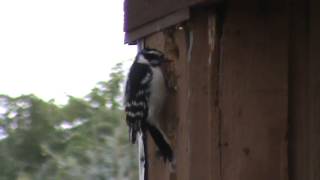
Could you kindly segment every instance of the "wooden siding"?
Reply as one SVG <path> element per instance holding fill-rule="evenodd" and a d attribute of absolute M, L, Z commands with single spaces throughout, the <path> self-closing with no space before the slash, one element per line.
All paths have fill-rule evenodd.
<path fill-rule="evenodd" d="M 320 6 L 319 2 L 314 0 L 307 1 L 299 0 L 294 0 L 291 15 L 291 46 L 290 73 L 291 77 L 290 82 L 290 116 L 289 120 L 290 124 L 290 140 L 289 144 L 290 150 L 289 162 L 290 166 L 290 179 L 295 180 L 305 179 L 306 180 L 320 180 L 320 174 L 320 103 L 320 51 L 319 47 L 320 37 L 320 23 L 319 25 L 320 14 L 319 10 Z"/>
<path fill-rule="evenodd" d="M 169 99 L 174 102 L 169 104 L 166 111 L 172 111 L 177 112 L 177 117 L 165 117 L 167 126 L 173 123 L 173 128 L 167 132 L 171 135 L 177 157 L 176 173 L 170 174 L 161 161 L 153 159 L 154 165 L 150 167 L 150 175 L 156 179 L 169 180 L 192 180 L 197 179 L 208 180 L 215 179 L 220 180 L 265 179 L 284 180 L 288 179 L 287 164 L 288 74 L 288 27 L 285 23 L 287 18 L 286 11 L 255 17 L 256 11 L 239 11 L 226 13 L 222 39 L 219 38 L 218 21 L 214 9 L 193 11 L 189 22 L 180 28 L 167 30 L 169 32 L 161 32 L 146 38 L 145 45 L 160 49 L 176 61 L 164 69 L 173 69 L 167 75 L 176 82 L 177 92 L 172 93 Z"/>
<path fill-rule="evenodd" d="M 151 161 L 155 164 L 150 167 L 150 176 L 157 180 L 167 180 L 165 179 L 175 180 L 212 179 L 214 175 L 219 175 L 219 162 L 218 137 L 217 139 L 218 122 L 217 113 L 213 113 L 217 107 L 212 104 L 216 101 L 217 81 L 216 72 L 218 61 L 212 62 L 210 58 L 215 56 L 214 44 L 208 44 L 209 35 L 208 31 L 209 25 L 209 20 L 213 21 L 210 25 L 214 29 L 215 16 L 211 15 L 208 19 L 208 12 L 197 12 L 197 16 L 188 24 L 177 29 L 172 29 L 167 32 L 161 33 L 157 33 L 147 38 L 145 42 L 146 46 L 155 47 L 162 50 L 175 62 L 165 68 L 169 82 L 170 97 L 168 98 L 170 102 L 165 109 L 165 117 L 166 121 L 164 125 L 172 128 L 165 128 L 170 136 L 174 146 L 177 164 L 175 173 L 169 173 L 168 167 L 164 167 L 162 161 L 151 156 Z M 149 144 L 153 146 L 152 140 Z M 210 37 L 214 38 L 214 34 Z M 171 116 L 167 114 L 171 112 Z"/>
<path fill-rule="evenodd" d="M 170 167 L 155 155 L 156 148 L 149 137 L 150 177 L 154 180 L 286 180 L 320 180 L 320 59 L 320 52 L 318 42 L 320 42 L 319 3 L 315 0 L 306 1 L 302 0 L 277 1 L 251 0 L 242 1 L 230 0 L 226 10 L 222 15 L 216 6 L 193 8 L 187 22 L 170 27 L 143 38 L 145 46 L 161 49 L 174 62 L 163 67 L 168 83 L 169 93 L 161 124 L 172 143 L 176 157 L 176 165 L 174 173 L 169 171 Z"/>
<path fill-rule="evenodd" d="M 223 38 L 221 44 L 223 48 L 221 64 L 221 94 L 220 96 L 222 116 L 222 177 L 223 180 L 288 180 L 287 163 L 287 144 L 288 88 L 288 30 L 287 20 L 288 16 L 285 8 L 277 9 L 266 9 L 266 12 L 256 16 L 261 12 L 258 5 L 248 7 L 234 7 L 233 11 L 228 11 L 226 17 L 224 24 Z"/>

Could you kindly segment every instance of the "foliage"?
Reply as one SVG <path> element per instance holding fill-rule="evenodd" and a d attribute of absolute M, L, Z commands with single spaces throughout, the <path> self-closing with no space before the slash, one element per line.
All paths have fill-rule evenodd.
<path fill-rule="evenodd" d="M 121 64 L 117 64 L 110 75 L 110 79 L 105 82 L 99 82 L 85 98 L 80 98 L 69 96 L 69 100 L 67 104 L 63 106 L 58 106 L 52 101 L 47 102 L 40 99 L 34 95 L 26 95 L 14 98 L 4 95 L 0 95 L 0 180 L 7 180 L 109 180 L 114 180 L 137 179 L 138 174 L 137 167 L 136 148 L 130 145 L 127 138 L 127 129 L 125 123 L 122 119 L 122 112 L 119 97 L 121 94 L 121 84 L 124 78 Z"/>

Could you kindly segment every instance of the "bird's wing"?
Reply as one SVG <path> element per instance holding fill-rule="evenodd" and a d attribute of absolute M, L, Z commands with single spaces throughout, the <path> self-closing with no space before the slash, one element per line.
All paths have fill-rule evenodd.
<path fill-rule="evenodd" d="M 129 127 L 129 136 L 132 143 L 135 143 L 136 141 L 137 132 L 141 131 L 143 124 L 147 117 L 148 113 L 148 108 L 147 104 L 150 93 L 148 90 L 148 87 L 150 83 L 152 74 L 151 71 L 147 65 L 135 63 L 130 69 L 126 86 L 125 91 L 125 101 L 126 120 Z"/>
<path fill-rule="evenodd" d="M 149 82 L 150 82 L 152 74 L 151 75 L 151 71 L 147 65 L 143 64 L 136 63 L 132 65 L 129 72 L 127 83 L 125 88 L 125 92 L 126 100 L 129 101 L 135 98 L 140 94 L 137 93 L 141 90 L 145 89 L 146 85 L 147 87 Z"/>

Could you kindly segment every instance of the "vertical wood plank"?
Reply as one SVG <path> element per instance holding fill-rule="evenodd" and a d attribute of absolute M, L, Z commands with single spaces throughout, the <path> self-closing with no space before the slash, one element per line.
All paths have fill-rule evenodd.
<path fill-rule="evenodd" d="M 148 142 L 153 147 L 149 149 L 151 154 L 150 172 L 152 179 L 173 180 L 213 179 L 218 180 L 246 180 L 255 179 L 270 180 L 283 180 L 288 179 L 287 166 L 288 75 L 288 45 L 289 35 L 287 10 L 278 7 L 270 11 L 265 9 L 261 14 L 261 9 L 251 6 L 248 11 L 236 9 L 227 13 L 221 44 L 215 44 L 216 40 L 209 33 L 212 29 L 210 15 L 206 12 L 196 12 L 192 14 L 191 22 L 187 28 L 180 30 L 175 29 L 173 35 L 178 50 L 178 54 L 173 65 L 176 78 L 177 92 L 170 97 L 166 109 L 178 113 L 177 118 L 172 114 L 166 114 L 165 126 L 169 125 L 168 134 L 172 133 L 171 138 L 174 142 L 177 164 L 176 173 L 170 174 L 167 167 L 152 154 L 155 150 L 153 142 Z M 166 36 L 162 33 L 157 33 L 146 38 L 146 45 L 162 50 L 167 52 Z M 212 43 L 216 45 L 220 45 L 222 49 L 221 59 Z M 222 126 L 219 128 L 219 109 L 221 110 Z M 171 119 L 176 123 L 172 132 L 170 129 Z M 220 136 L 222 141 L 218 145 Z M 313 83 L 317 87 L 317 81 Z M 218 149 L 221 148 L 221 155 Z"/>
<path fill-rule="evenodd" d="M 212 180 L 222 180 L 221 173 L 221 142 L 221 110 L 219 104 L 219 97 L 220 91 L 219 84 L 221 56 L 221 48 L 220 44 L 221 40 L 221 36 L 220 31 L 222 27 L 221 26 L 220 18 L 221 14 L 217 14 L 217 11 L 210 10 L 208 14 L 208 24 L 209 58 L 208 56 L 209 65 L 208 84 L 210 88 L 209 95 L 209 100 L 210 98 L 209 105 L 210 109 L 209 114 L 209 120 L 211 124 L 211 156 L 211 176 Z"/>
<path fill-rule="evenodd" d="M 178 119 L 179 124 L 176 130 L 176 160 L 177 162 L 176 167 L 176 171 L 177 180 L 190 180 L 190 175 L 189 177 L 190 171 L 190 139 L 189 141 L 190 133 L 190 125 L 189 127 L 190 118 L 188 115 L 188 105 L 189 103 L 187 97 L 188 97 L 189 77 L 189 65 L 187 62 L 187 52 L 188 44 L 186 38 L 187 33 L 187 29 L 181 29 L 175 33 L 175 40 L 177 44 L 179 51 L 178 59 L 175 64 L 175 67 L 177 79 L 177 101 L 178 101 L 176 114 L 179 114 Z"/>
<path fill-rule="evenodd" d="M 319 31 L 320 33 L 320 22 L 319 24 L 320 13 L 319 11 L 320 5 L 319 1 L 314 0 L 310 0 L 310 21 L 309 52 L 310 61 L 309 64 L 309 90 L 310 126 L 309 136 L 310 140 L 309 148 L 310 152 L 309 160 L 310 166 L 310 180 L 319 180 L 320 178 L 320 117 L 320 50 L 319 46 L 320 38 Z"/>
<path fill-rule="evenodd" d="M 308 38 L 308 28 L 309 24 L 308 20 L 309 2 L 304 0 L 293 0 L 290 15 L 290 25 L 291 33 L 290 31 L 289 57 L 289 107 L 289 169 L 290 179 L 295 180 L 299 180 L 303 179 L 308 180 L 310 179 L 309 170 L 310 168 L 309 163 L 309 139 L 308 135 L 309 131 L 309 127 L 308 98 L 309 100 L 308 89 L 309 55 L 308 54 L 309 49 Z"/>
<path fill-rule="evenodd" d="M 234 7 L 229 10 L 226 17 L 223 34 L 222 43 L 221 87 L 222 133 L 222 180 L 283 180 L 288 179 L 287 174 L 287 101 L 288 47 L 288 29 L 286 9 L 268 9 L 268 6 L 260 6 L 267 9 L 261 9 L 254 4 L 248 8 L 240 7 Z"/>
<path fill-rule="evenodd" d="M 189 115 L 191 119 L 190 124 L 190 161 L 192 162 L 190 165 L 190 179 L 192 180 L 196 179 L 207 180 L 212 180 L 211 173 L 212 169 L 211 165 L 212 153 L 211 129 L 210 112 L 210 98 L 209 93 L 211 93 L 211 88 L 209 85 L 209 74 L 210 70 L 209 61 L 208 24 L 208 14 L 203 10 L 200 12 L 194 12 L 193 16 L 191 19 L 191 29 L 193 36 L 193 44 L 191 52 L 190 62 L 189 96 Z"/>
<path fill-rule="evenodd" d="M 215 15 L 202 10 L 194 12 L 192 20 L 188 23 L 183 25 L 179 28 L 168 29 L 162 32 L 154 34 L 146 38 L 146 46 L 156 48 L 165 52 L 174 62 L 168 67 L 164 68 L 169 80 L 173 77 L 174 85 L 177 91 L 170 93 L 164 112 L 163 126 L 169 126 L 168 134 L 172 133 L 170 139 L 173 141 L 176 158 L 176 173 L 168 173 L 168 168 L 164 166 L 162 161 L 157 160 L 152 152 L 156 150 L 153 141 L 149 139 L 150 177 L 155 180 L 159 179 L 166 180 L 188 180 L 199 179 L 204 180 L 219 179 L 214 177 L 220 174 L 219 140 L 218 119 L 217 103 L 218 77 L 218 53 L 216 37 L 216 32 Z M 170 124 L 175 124 L 173 129 L 170 130 Z M 170 41 L 170 34 L 171 31 L 172 38 Z M 168 72 L 169 68 L 173 71 Z"/>
<path fill-rule="evenodd" d="M 320 14 L 319 10 L 320 5 L 318 1 L 311 0 L 309 1 L 303 1 L 295 0 L 292 12 L 293 18 L 292 29 L 293 29 L 291 42 L 292 46 L 291 81 L 290 112 L 290 122 L 291 126 L 290 137 L 290 164 L 291 162 L 290 170 L 291 178 L 294 180 L 306 179 L 307 180 L 316 180 L 320 179 L 320 162 L 317 160 L 320 159 L 320 145 L 319 141 L 320 137 L 320 74 L 319 70 L 320 68 L 320 52 L 318 44 L 320 40 L 319 32 L 320 30 L 319 20 Z"/>

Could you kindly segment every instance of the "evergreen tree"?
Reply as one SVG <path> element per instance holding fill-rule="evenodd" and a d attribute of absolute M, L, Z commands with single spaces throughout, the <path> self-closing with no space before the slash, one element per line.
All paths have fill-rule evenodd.
<path fill-rule="evenodd" d="M 128 144 L 127 128 L 124 121 L 120 103 L 121 87 L 124 78 L 121 64 L 118 64 L 113 68 L 108 81 L 97 82 L 97 84 L 86 97 L 80 98 L 69 96 L 69 100 L 67 104 L 63 106 L 58 106 L 52 101 L 46 102 L 33 95 L 27 95 L 15 98 L 4 95 L 0 96 L 0 168 L 0 180 L 7 180 L 89 180 L 124 180 L 126 179 L 131 180 L 138 179 L 136 148 Z"/>

